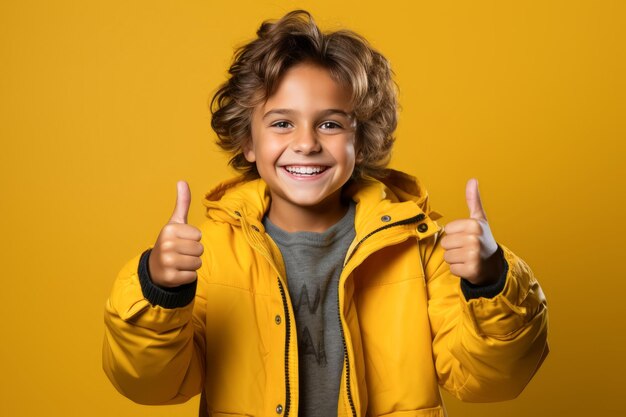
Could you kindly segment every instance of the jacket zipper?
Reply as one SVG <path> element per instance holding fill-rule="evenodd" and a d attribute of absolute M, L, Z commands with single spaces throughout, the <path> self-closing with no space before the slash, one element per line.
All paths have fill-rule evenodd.
<path fill-rule="evenodd" d="M 403 220 L 388 224 L 377 229 L 376 229 L 365 236 L 357 243 L 348 257 L 344 262 L 344 266 L 346 265 L 358 248 L 362 243 L 373 235 L 381 231 L 397 226 L 409 224 L 421 221 L 426 218 L 425 214 L 421 213 L 419 215 Z"/>
<path fill-rule="evenodd" d="M 282 299 L 284 311 L 285 321 L 286 338 L 285 345 L 285 374 L 286 396 L 285 404 L 284 409 L 284 416 L 287 417 L 289 413 L 290 407 L 290 392 L 289 369 L 289 355 L 290 333 L 291 328 L 289 312 L 288 307 L 287 300 L 284 288 L 279 277 L 278 280 L 278 284 Z"/>
<path fill-rule="evenodd" d="M 346 387 L 349 403 L 353 417 L 357 417 L 356 409 L 352 395 L 350 385 L 350 365 L 344 331 L 341 319 L 339 287 L 337 292 L 338 312 L 344 355 L 344 362 L 346 366 Z M 362 238 L 355 246 L 350 254 L 343 265 L 345 266 L 362 243 L 373 235 L 381 231 L 394 227 L 413 223 L 421 221 L 425 219 L 425 214 L 421 213 L 422 214 L 403 220 L 385 225 L 371 232 Z M 282 284 L 278 283 L 281 285 L 281 292 L 284 298 L 284 293 L 282 288 Z M 288 380 L 287 382 L 287 388 L 288 386 Z"/>

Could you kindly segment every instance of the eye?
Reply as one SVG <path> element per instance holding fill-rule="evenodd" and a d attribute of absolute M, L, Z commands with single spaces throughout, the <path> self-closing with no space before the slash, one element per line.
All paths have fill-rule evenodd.
<path fill-rule="evenodd" d="M 332 121 L 326 121 L 321 124 L 320 127 L 321 128 L 325 130 L 336 129 L 340 129 L 341 127 L 342 126 L 337 123 Z"/>
<path fill-rule="evenodd" d="M 280 129 L 286 129 L 290 127 L 292 127 L 291 123 L 286 121 L 278 121 L 271 124 L 271 127 L 276 127 Z"/>

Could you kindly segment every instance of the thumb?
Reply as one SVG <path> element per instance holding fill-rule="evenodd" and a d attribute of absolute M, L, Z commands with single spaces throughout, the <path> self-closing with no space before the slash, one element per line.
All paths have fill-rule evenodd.
<path fill-rule="evenodd" d="M 173 213 L 170 219 L 169 223 L 187 224 L 187 220 L 190 204 L 191 199 L 191 195 L 189 187 L 186 181 L 177 181 L 177 199 L 175 208 Z"/>
<path fill-rule="evenodd" d="M 470 214 L 470 218 L 477 220 L 487 220 L 486 215 L 483 208 L 478 187 L 478 183 L 477 179 L 472 178 L 467 182 L 466 189 L 466 200 L 467 204 Z"/>

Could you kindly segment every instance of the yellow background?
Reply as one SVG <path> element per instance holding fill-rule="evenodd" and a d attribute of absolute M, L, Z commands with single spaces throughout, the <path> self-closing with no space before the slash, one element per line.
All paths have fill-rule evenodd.
<path fill-rule="evenodd" d="M 224 77 L 234 47 L 250 39 L 263 19 L 276 18 L 297 6 L 310 10 L 323 28 L 348 27 L 364 35 L 391 60 L 400 87 L 402 110 L 393 166 L 418 175 L 428 187 L 435 208 L 446 215 L 445 221 L 467 216 L 463 187 L 470 176 L 479 178 L 485 207 L 495 236 L 528 261 L 540 279 L 549 301 L 551 355 L 522 395 L 514 401 L 488 405 L 463 404 L 445 395 L 450 416 L 529 416 L 616 415 L 626 410 L 623 397 L 625 313 L 624 250 L 624 144 L 626 129 L 626 9 L 624 1 L 378 1 L 368 4 L 361 1 L 51 1 L 13 0 L 0 3 L 0 151 L 2 283 L 0 361 L 0 416 L 196 416 L 197 399 L 178 407 L 137 406 L 117 393 L 102 372 L 100 361 L 104 303 L 121 264 L 153 242 L 174 206 L 176 179 L 187 179 L 193 195 L 190 223 L 199 224 L 204 216 L 199 198 L 216 182 L 231 175 L 215 145 L 206 103 Z"/>

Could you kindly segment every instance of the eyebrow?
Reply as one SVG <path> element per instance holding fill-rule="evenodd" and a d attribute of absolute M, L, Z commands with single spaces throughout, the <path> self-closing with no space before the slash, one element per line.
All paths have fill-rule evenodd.
<path fill-rule="evenodd" d="M 320 112 L 318 116 L 323 117 L 333 114 L 339 114 L 349 119 L 353 118 L 351 114 L 343 110 L 339 109 L 327 109 Z M 278 108 L 280 109 L 273 109 L 265 113 L 262 118 L 263 119 L 273 114 L 290 115 L 297 114 L 298 112 L 294 110 L 290 109 L 284 109 Z"/>

